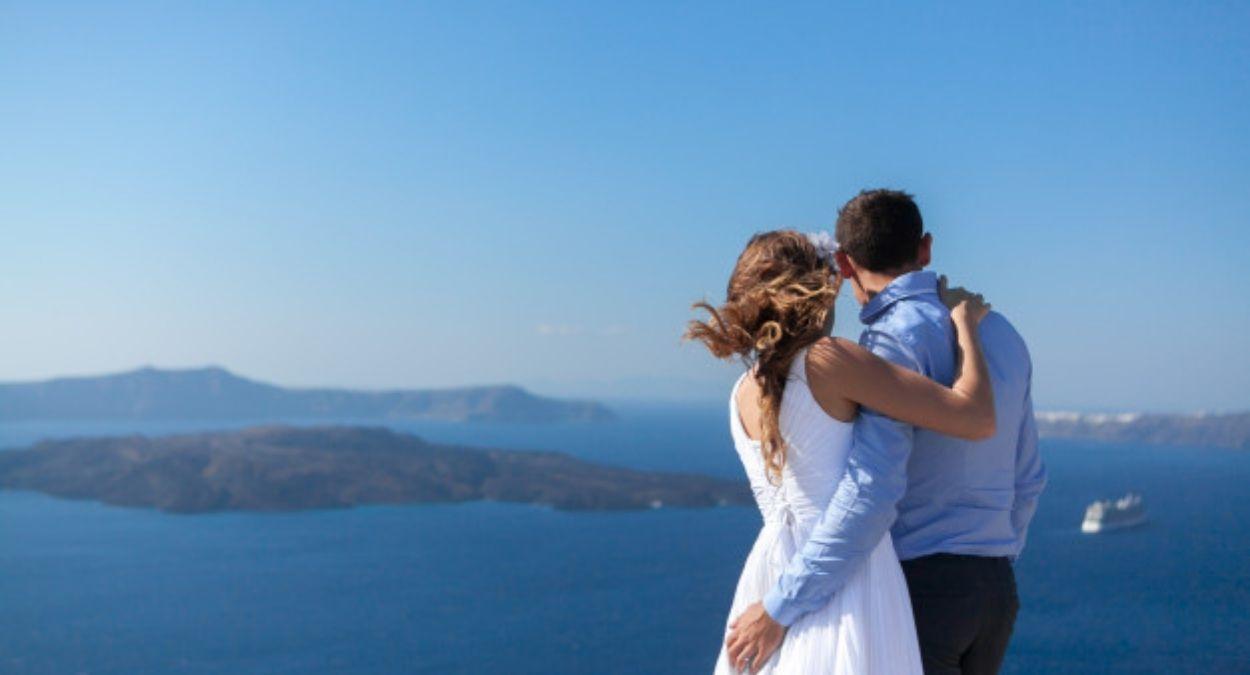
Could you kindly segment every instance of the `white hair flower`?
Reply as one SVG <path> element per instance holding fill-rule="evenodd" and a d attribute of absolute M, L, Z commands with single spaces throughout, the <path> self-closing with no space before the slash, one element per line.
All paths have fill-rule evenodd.
<path fill-rule="evenodd" d="M 833 235 L 826 231 L 810 232 L 805 235 L 811 244 L 815 247 L 822 257 L 826 259 L 832 267 L 835 265 L 834 254 L 838 251 L 839 246 Z"/>

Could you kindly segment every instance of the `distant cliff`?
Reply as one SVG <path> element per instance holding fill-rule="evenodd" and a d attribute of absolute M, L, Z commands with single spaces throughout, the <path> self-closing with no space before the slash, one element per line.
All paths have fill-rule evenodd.
<path fill-rule="evenodd" d="M 67 419 L 207 419 L 211 420 L 282 419 L 423 419 L 457 421 L 540 422 L 571 421 L 599 421 L 613 418 L 612 412 L 598 403 L 558 400 L 537 396 L 513 385 L 429 390 L 361 391 L 334 389 L 289 389 L 243 378 L 223 369 L 163 370 L 147 368 L 115 375 L 56 379 L 43 382 L 0 384 L 0 420 Z"/>
<path fill-rule="evenodd" d="M 1250 449 L 1250 412 L 1231 414 L 1201 414 L 1187 415 L 1165 414 L 1088 414 L 1053 412 L 1039 412 L 1036 417 L 1040 434 L 1044 437 L 1091 440 L 1111 442 L 1189 446 L 1204 446 L 1237 449 Z"/>
<path fill-rule="evenodd" d="M 380 428 L 344 427 L 303 428 L 265 427 L 240 431 L 150 438 L 142 436 L 46 441 L 26 449 L 0 452 L 0 489 L 34 490 L 58 497 L 95 500 L 110 504 L 186 513 L 234 510 L 274 511 L 348 507 L 357 505 L 456 502 L 483 500 L 539 504 L 567 510 L 656 508 L 662 506 L 694 507 L 754 503 L 746 482 L 728 481 L 704 476 L 640 471 L 589 463 L 561 453 L 489 450 L 431 444 L 417 437 Z"/>

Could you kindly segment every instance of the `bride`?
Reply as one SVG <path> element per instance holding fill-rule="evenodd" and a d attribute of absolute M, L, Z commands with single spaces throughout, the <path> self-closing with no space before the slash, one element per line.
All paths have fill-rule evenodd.
<path fill-rule="evenodd" d="M 701 341 L 718 359 L 741 357 L 749 367 L 736 383 L 729 401 L 731 433 L 765 523 L 747 559 L 733 599 L 726 635 L 735 618 L 769 591 L 832 497 L 851 450 L 853 421 L 861 404 L 901 421 L 959 437 L 981 440 L 994 431 L 993 394 L 975 329 L 989 308 L 978 295 L 942 287 L 942 300 L 950 308 L 962 355 L 959 376 L 950 389 L 886 361 L 851 342 L 830 336 L 839 284 L 829 235 L 805 235 L 792 231 L 773 231 L 754 236 L 740 256 L 729 282 L 726 302 L 719 308 L 697 303 L 711 315 L 706 322 L 692 321 L 685 337 Z M 753 663 L 745 653 L 732 663 L 729 646 L 723 647 L 714 671 L 719 675 L 743 671 L 780 674 L 901 675 L 923 672 L 906 582 L 887 532 L 861 568 L 823 609 L 805 615 L 791 626 L 781 647 L 763 663 Z"/>

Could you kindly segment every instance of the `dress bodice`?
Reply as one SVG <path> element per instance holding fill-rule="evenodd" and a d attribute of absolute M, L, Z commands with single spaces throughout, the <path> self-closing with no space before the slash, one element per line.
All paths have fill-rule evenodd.
<path fill-rule="evenodd" d="M 780 482 L 769 482 L 759 442 L 750 438 L 744 429 L 737 403 L 737 394 L 742 381 L 751 374 L 746 372 L 736 383 L 730 397 L 730 426 L 736 449 L 748 476 L 753 493 L 766 523 L 786 522 L 804 528 L 819 518 L 832 497 L 844 470 L 851 444 L 853 424 L 837 420 L 829 416 L 814 398 L 806 379 L 806 349 L 795 355 L 782 396 L 779 419 L 780 432 L 786 443 L 786 456 Z"/>

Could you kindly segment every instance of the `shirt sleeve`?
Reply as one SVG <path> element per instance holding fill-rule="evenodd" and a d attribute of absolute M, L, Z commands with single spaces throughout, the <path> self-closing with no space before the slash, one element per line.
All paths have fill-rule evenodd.
<path fill-rule="evenodd" d="M 914 428 L 868 409 L 862 409 L 854 426 L 853 441 L 846 468 L 833 497 L 802 548 L 792 557 L 777 583 L 763 599 L 763 607 L 773 619 L 788 626 L 804 614 L 822 607 L 839 591 L 877 545 L 896 518 L 896 505 L 906 490 L 906 469 L 913 443 Z M 870 330 L 860 342 L 876 354 L 901 366 L 920 371 L 919 363 L 912 352 L 890 335 Z"/>
<path fill-rule="evenodd" d="M 1044 488 L 1047 480 L 1047 473 L 1040 456 L 1037 430 L 1031 397 L 1031 390 L 1026 395 L 1023 418 L 1017 443 L 1016 459 L 1015 494 L 1011 515 L 1011 519 L 1018 547 L 1016 554 L 1018 556 L 1025 543 L 1028 527 L 1035 513 L 1040 495 Z"/>

